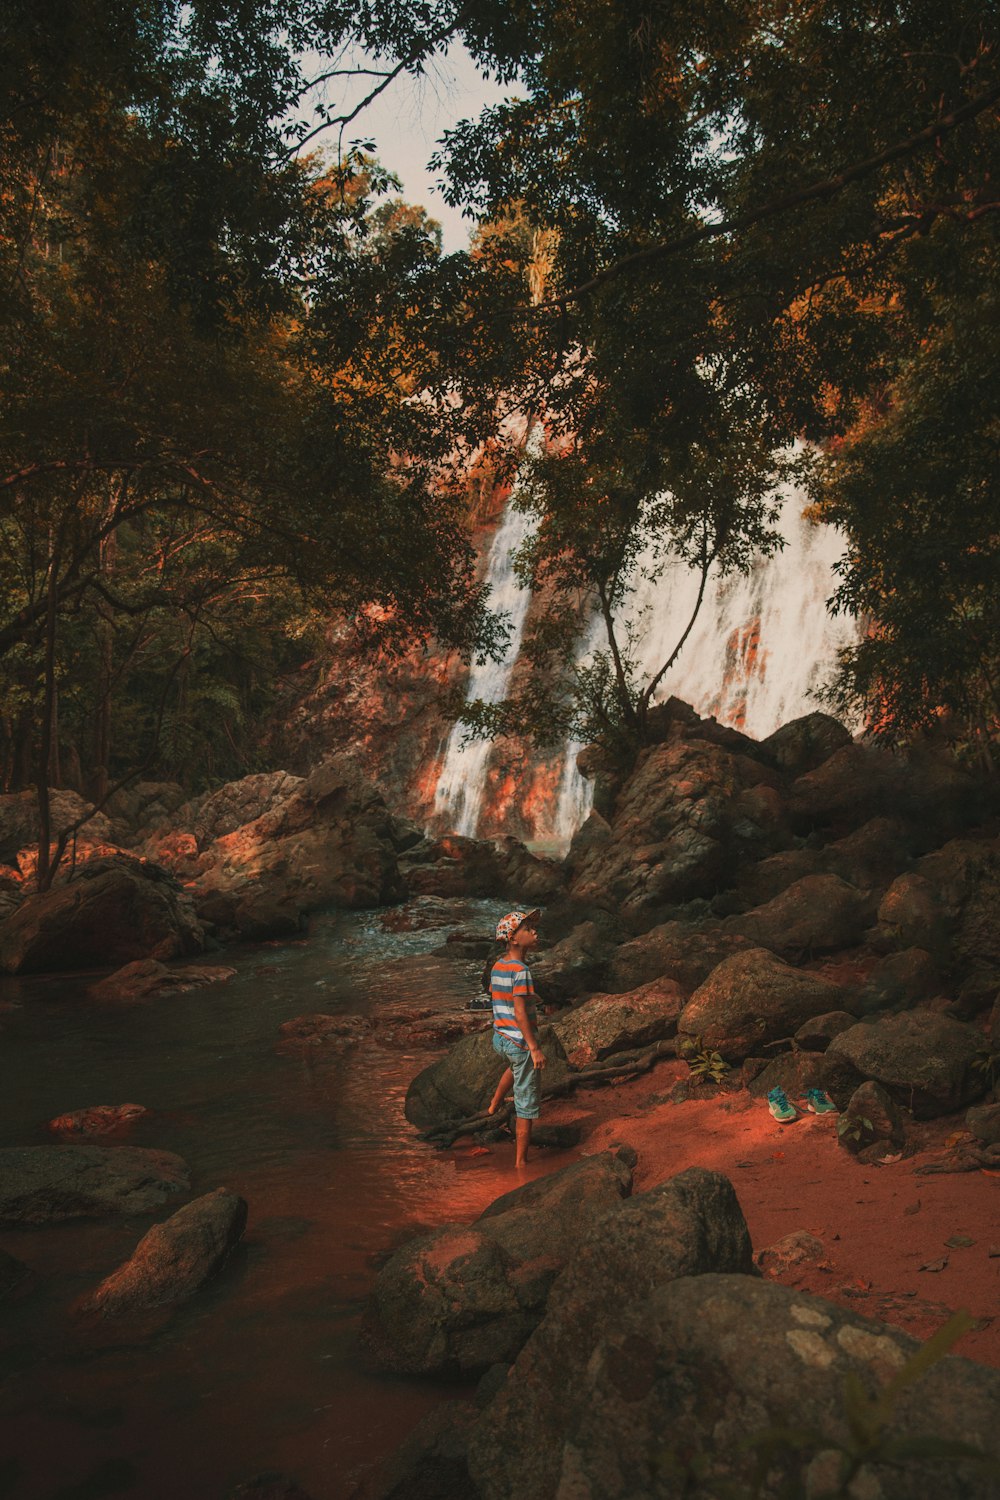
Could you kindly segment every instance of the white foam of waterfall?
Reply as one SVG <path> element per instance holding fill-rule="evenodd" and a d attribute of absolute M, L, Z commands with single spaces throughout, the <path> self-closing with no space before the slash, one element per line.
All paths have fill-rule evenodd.
<path fill-rule="evenodd" d="M 520 584 L 513 571 L 512 557 L 534 529 L 535 517 L 516 508 L 518 492 L 516 485 L 492 543 L 486 566 L 490 608 L 507 614 L 511 634 L 502 660 L 472 664 L 465 701 L 478 699 L 495 704 L 505 697 L 510 674 L 518 656 L 532 591 Z M 456 833 L 474 838 L 485 792 L 487 766 L 493 741 L 480 738 L 464 743 L 465 727 L 458 721 L 450 732 L 435 794 L 434 815 Z"/>
<path fill-rule="evenodd" d="M 857 625 L 849 617 L 832 617 L 825 605 L 834 588 L 834 564 L 844 551 L 844 536 L 833 527 L 808 521 L 802 514 L 806 500 L 800 489 L 787 487 L 777 528 L 785 539 L 784 549 L 769 558 L 761 558 L 747 574 L 711 579 L 697 619 L 676 664 L 658 686 L 654 702 L 676 695 L 698 710 L 761 740 L 785 722 L 817 709 L 815 693 L 829 674 L 839 650 L 856 638 Z M 673 651 L 694 610 L 699 581 L 696 573 L 679 562 L 639 585 L 622 615 L 637 628 L 636 657 L 645 678 L 655 674 Z M 592 789 L 575 768 L 579 744 L 567 745 L 566 763 L 552 835 L 566 843 L 591 809 Z M 589 632 L 580 660 L 595 650 L 595 635 Z"/>

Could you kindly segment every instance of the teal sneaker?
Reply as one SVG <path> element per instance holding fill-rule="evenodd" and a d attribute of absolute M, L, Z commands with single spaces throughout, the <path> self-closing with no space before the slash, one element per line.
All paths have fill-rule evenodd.
<path fill-rule="evenodd" d="M 838 1112 L 835 1104 L 823 1090 L 815 1086 L 805 1091 L 806 1106 L 809 1111 L 818 1114 L 822 1114 L 830 1112 Z"/>
<path fill-rule="evenodd" d="M 780 1122 L 787 1122 L 798 1118 L 798 1112 L 791 1104 L 784 1090 L 779 1087 L 774 1087 L 767 1095 L 768 1108 L 773 1117 Z"/>

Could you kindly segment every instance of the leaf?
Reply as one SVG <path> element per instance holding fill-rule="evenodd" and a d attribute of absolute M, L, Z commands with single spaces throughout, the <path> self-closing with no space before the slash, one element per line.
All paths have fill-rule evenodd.
<path fill-rule="evenodd" d="M 939 1458 L 986 1460 L 989 1456 L 985 1451 L 969 1444 L 929 1434 L 889 1437 L 880 1446 L 878 1456 L 880 1460 L 892 1463 L 902 1462 L 908 1459 L 930 1459 Z"/>
<path fill-rule="evenodd" d="M 954 1248 L 962 1248 L 974 1246 L 975 1241 L 967 1235 L 955 1234 L 944 1242 L 947 1247 Z"/>
<path fill-rule="evenodd" d="M 856 1372 L 851 1369 L 845 1377 L 843 1392 L 844 1412 L 855 1444 L 861 1448 L 868 1448 L 877 1435 L 879 1427 L 874 1405 Z"/>
<path fill-rule="evenodd" d="M 975 1321 L 966 1309 L 960 1309 L 922 1346 L 892 1378 L 880 1394 L 879 1401 L 890 1409 L 900 1391 L 915 1383 L 939 1360 L 950 1350 L 955 1343 L 975 1326 Z"/>
<path fill-rule="evenodd" d="M 946 1255 L 938 1260 L 926 1262 L 918 1267 L 918 1271 L 938 1272 L 944 1269 L 949 1263 L 949 1257 Z"/>

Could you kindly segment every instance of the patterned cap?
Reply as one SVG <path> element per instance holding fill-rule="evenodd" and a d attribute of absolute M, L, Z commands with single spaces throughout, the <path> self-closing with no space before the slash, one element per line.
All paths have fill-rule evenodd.
<path fill-rule="evenodd" d="M 508 941 L 516 932 L 519 928 L 532 918 L 538 917 L 541 909 L 534 909 L 526 912 L 518 910 L 513 911 L 504 916 L 497 924 L 496 937 L 498 941 Z"/>

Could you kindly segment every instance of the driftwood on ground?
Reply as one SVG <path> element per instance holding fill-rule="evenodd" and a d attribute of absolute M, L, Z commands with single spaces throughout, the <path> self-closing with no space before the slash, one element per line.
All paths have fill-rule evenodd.
<path fill-rule="evenodd" d="M 546 1099 L 561 1097 L 580 1087 L 595 1087 L 640 1076 L 663 1058 L 677 1056 L 677 1040 L 671 1037 L 646 1047 L 616 1054 L 593 1065 L 570 1073 L 564 1081 L 547 1092 Z M 493 1114 L 482 1113 L 435 1127 L 420 1134 L 420 1139 L 445 1147 L 452 1145 L 460 1136 L 471 1134 L 490 1125 L 501 1127 L 513 1116 L 513 1105 L 506 1105 Z"/>
<path fill-rule="evenodd" d="M 1000 1143 L 982 1146 L 966 1143 L 957 1147 L 940 1159 L 926 1163 L 914 1169 L 914 1175 L 922 1175 L 969 1172 L 983 1168 L 1000 1170 Z"/>

